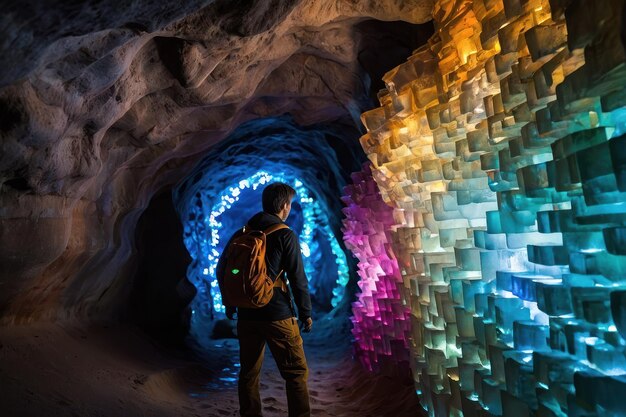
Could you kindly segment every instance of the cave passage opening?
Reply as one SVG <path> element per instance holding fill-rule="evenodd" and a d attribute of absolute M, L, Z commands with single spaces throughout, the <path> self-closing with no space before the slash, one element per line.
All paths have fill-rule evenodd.
<path fill-rule="evenodd" d="M 301 127 L 288 117 L 253 120 L 234 132 L 226 143 L 204 158 L 173 191 L 174 204 L 183 227 L 183 242 L 191 258 L 186 275 L 187 281 L 195 286 L 196 294 L 186 311 L 190 338 L 201 346 L 213 333 L 213 325 L 226 317 L 215 273 L 219 258 L 232 234 L 245 225 L 247 220 L 262 209 L 261 198 L 264 187 L 273 182 L 285 182 L 296 190 L 290 215 L 286 222 L 299 238 L 305 270 L 309 283 L 314 319 L 345 316 L 345 320 L 337 320 L 338 325 L 348 321 L 347 307 L 354 296 L 353 280 L 354 260 L 346 254 L 341 229 L 341 190 L 352 166 L 344 167 L 346 156 L 352 156 L 352 152 L 346 152 L 328 126 Z"/>

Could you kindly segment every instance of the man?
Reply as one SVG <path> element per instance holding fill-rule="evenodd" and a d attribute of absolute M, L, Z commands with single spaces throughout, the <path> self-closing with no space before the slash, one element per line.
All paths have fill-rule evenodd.
<path fill-rule="evenodd" d="M 272 299 L 266 306 L 254 309 L 226 307 L 227 317 L 232 320 L 236 312 L 238 321 L 237 326 L 240 348 L 240 370 L 238 388 L 241 417 L 262 417 L 262 406 L 259 390 L 259 382 L 266 342 L 269 347 L 281 374 L 286 383 L 289 417 L 310 417 L 309 398 L 307 384 L 308 368 L 290 294 L 279 287 L 275 287 Z M 298 313 L 304 332 L 309 332 L 312 326 L 310 297 L 298 237 L 291 229 L 284 228 L 268 234 L 266 244 L 266 262 L 268 273 L 274 281 L 282 270 L 287 276 L 298 309 Z M 272 183 L 265 188 L 262 195 L 263 211 L 254 215 L 246 224 L 250 229 L 263 231 L 274 225 L 282 223 L 287 219 L 291 209 L 291 202 L 295 195 L 295 190 L 285 183 Z M 217 267 L 219 276 L 226 263 L 221 257 Z"/>

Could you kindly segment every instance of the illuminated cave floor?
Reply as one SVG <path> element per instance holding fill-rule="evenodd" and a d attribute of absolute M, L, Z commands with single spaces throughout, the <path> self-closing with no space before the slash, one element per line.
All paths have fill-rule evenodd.
<path fill-rule="evenodd" d="M 235 339 L 206 340 L 205 349 L 206 360 L 202 363 L 176 358 L 163 352 L 138 332 L 126 327 L 92 327 L 88 329 L 70 325 L 39 324 L 0 328 L 0 408 L 2 416 L 48 417 L 61 416 L 135 417 L 212 416 L 237 416 L 237 397 L 235 381 L 238 345 Z M 347 327 L 338 329 L 328 321 L 316 323 L 315 332 L 305 337 L 305 349 L 311 370 L 309 383 L 313 416 L 422 416 L 411 384 L 403 384 L 394 378 L 368 375 L 351 357 Z M 261 381 L 265 417 L 286 416 L 286 400 L 282 381 L 272 359 L 267 357 Z"/>

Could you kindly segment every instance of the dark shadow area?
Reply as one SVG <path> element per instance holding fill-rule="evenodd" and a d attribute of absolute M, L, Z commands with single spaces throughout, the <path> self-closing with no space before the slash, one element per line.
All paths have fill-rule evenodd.
<path fill-rule="evenodd" d="M 188 331 L 187 325 L 190 312 L 188 305 L 195 295 L 195 287 L 185 279 L 187 268 L 191 260 L 183 242 L 183 234 L 182 225 L 174 208 L 170 190 L 158 194 L 153 198 L 139 220 L 136 231 L 136 238 L 138 254 L 138 267 L 129 304 L 129 318 L 155 339 L 166 345 L 181 346 Z"/>
<path fill-rule="evenodd" d="M 418 25 L 400 21 L 393 21 L 389 22 L 377 20 L 366 20 L 354 26 L 356 33 L 360 35 L 361 39 L 358 58 L 358 62 L 368 74 L 371 80 L 370 97 L 374 103 L 378 102 L 377 95 L 378 91 L 386 87 L 382 79 L 385 73 L 405 62 L 414 50 L 425 44 L 434 32 L 434 26 L 432 21 Z"/>

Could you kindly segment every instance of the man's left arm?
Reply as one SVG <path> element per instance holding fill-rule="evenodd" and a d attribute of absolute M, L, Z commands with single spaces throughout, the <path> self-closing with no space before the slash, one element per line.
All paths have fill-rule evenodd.
<path fill-rule="evenodd" d="M 287 273 L 294 298 L 298 311 L 299 319 L 306 324 L 311 318 L 311 303 L 308 285 L 308 281 L 304 269 L 304 264 L 297 235 L 292 230 L 285 234 L 284 259 L 284 266 Z"/>

